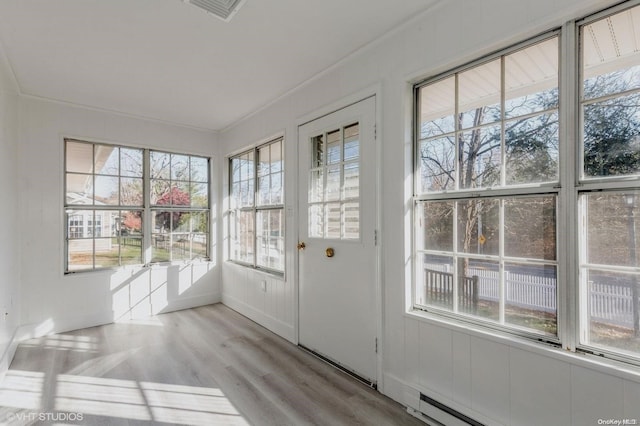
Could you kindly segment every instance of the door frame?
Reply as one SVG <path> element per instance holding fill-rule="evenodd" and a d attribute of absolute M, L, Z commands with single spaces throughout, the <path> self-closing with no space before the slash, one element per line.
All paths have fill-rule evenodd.
<path fill-rule="evenodd" d="M 302 180 L 299 174 L 299 157 L 300 127 L 315 120 L 319 119 L 369 98 L 374 97 L 375 101 L 374 131 L 375 155 L 374 165 L 375 183 L 375 216 L 374 220 L 376 234 L 374 284 L 375 306 L 374 310 L 377 340 L 376 369 L 376 377 L 372 378 L 376 381 L 378 391 L 384 394 L 384 386 L 382 364 L 384 349 L 384 314 L 382 272 L 382 252 L 383 242 L 381 229 L 382 213 L 382 195 L 381 190 L 382 178 L 381 157 L 382 159 L 381 116 L 382 104 L 381 99 L 382 87 L 379 83 L 345 97 L 338 101 L 330 103 L 298 118 L 295 122 L 295 160 L 296 174 L 295 195 L 296 199 L 294 220 L 295 236 L 292 248 L 294 255 L 294 274 L 295 278 L 294 293 L 294 334 L 298 345 L 300 334 L 300 317 L 299 313 L 300 303 L 299 297 L 300 275 L 299 254 L 295 246 L 300 239 L 300 224 L 298 220 L 301 202 L 306 201 L 298 199 L 299 190 L 303 180 L 306 184 L 306 176 Z"/>

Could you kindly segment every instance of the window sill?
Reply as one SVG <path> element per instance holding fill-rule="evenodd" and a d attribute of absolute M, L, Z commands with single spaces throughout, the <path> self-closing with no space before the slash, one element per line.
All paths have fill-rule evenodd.
<path fill-rule="evenodd" d="M 538 355 L 555 359 L 571 365 L 585 368 L 624 379 L 640 383 L 640 366 L 582 352 L 576 352 L 563 349 L 544 342 L 540 342 L 476 325 L 441 317 L 435 314 L 417 310 L 405 311 L 405 317 L 422 323 L 442 327 L 468 336 L 490 341 L 499 344 L 533 353 Z"/>
<path fill-rule="evenodd" d="M 236 261 L 228 259 L 224 263 L 228 265 L 233 265 L 241 268 L 245 268 L 268 277 L 272 277 L 280 279 L 285 282 L 285 276 L 284 272 L 281 272 L 262 268 L 256 267 L 252 265 Z"/>
<path fill-rule="evenodd" d="M 81 269 L 73 271 L 64 271 L 63 276 L 76 276 L 94 273 L 111 273 L 111 274 L 123 271 L 129 271 L 134 270 L 136 271 L 146 269 L 152 269 L 173 266 L 181 266 L 195 264 L 208 264 L 213 262 L 209 259 L 193 259 L 195 260 L 183 261 L 157 262 L 146 264 L 125 265 L 119 266 L 90 269 Z"/>

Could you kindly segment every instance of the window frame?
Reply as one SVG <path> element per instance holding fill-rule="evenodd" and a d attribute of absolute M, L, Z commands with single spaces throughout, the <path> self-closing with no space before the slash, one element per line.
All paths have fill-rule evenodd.
<path fill-rule="evenodd" d="M 406 306 L 406 313 L 464 327 L 471 326 L 480 333 L 497 331 L 507 339 L 521 337 L 534 344 L 550 344 L 570 352 L 596 355 L 598 359 L 640 366 L 640 352 L 605 342 L 589 343 L 591 338 L 584 333 L 589 331 L 590 313 L 588 307 L 590 292 L 584 284 L 589 271 L 612 273 L 630 273 L 640 277 L 640 266 L 595 265 L 595 269 L 585 256 L 587 243 L 586 201 L 589 194 L 624 195 L 633 191 L 636 195 L 636 204 L 640 203 L 640 171 L 633 171 L 629 174 L 589 176 L 585 169 L 584 106 L 603 100 L 615 100 L 631 94 L 640 95 L 640 86 L 583 100 L 584 80 L 584 45 L 582 34 L 584 26 L 624 11 L 640 6 L 640 0 L 631 0 L 596 12 L 587 16 L 566 21 L 560 28 L 486 56 L 432 77 L 413 83 L 412 166 L 413 179 L 411 241 L 412 272 L 410 289 L 411 297 Z M 552 32 L 558 34 L 559 71 L 558 82 L 559 105 L 557 109 L 559 125 L 558 130 L 558 181 L 521 187 L 522 194 L 552 194 L 556 197 L 557 339 L 542 339 L 537 335 L 504 328 L 435 308 L 424 310 L 416 305 L 417 274 L 418 256 L 416 240 L 421 237 L 416 221 L 418 217 L 416 207 L 418 202 L 431 201 L 496 198 L 513 195 L 513 190 L 502 188 L 474 188 L 471 195 L 455 189 L 432 194 L 420 194 L 420 125 L 418 88 L 513 51 L 521 46 L 530 44 Z M 640 59 L 629 63 L 629 67 L 640 67 Z M 612 67 L 613 72 L 628 68 Z"/>
<path fill-rule="evenodd" d="M 228 180 L 227 191 L 230 202 L 227 216 L 228 234 L 228 252 L 227 261 L 246 267 L 279 276 L 284 276 L 286 268 L 286 242 L 285 183 L 286 168 L 285 163 L 285 139 L 283 134 L 268 139 L 254 146 L 231 155 L 227 157 L 228 173 Z M 268 211 L 281 211 L 281 223 L 283 248 L 282 249 L 282 270 L 258 264 L 258 238 L 258 213 Z M 282 173 L 281 186 L 281 203 L 259 204 L 259 180 L 260 176 L 258 171 L 260 159 L 259 151 L 263 148 L 276 144 L 280 143 L 282 170 L 277 173 Z M 231 201 L 233 197 L 233 161 L 251 152 L 253 156 L 252 178 L 253 182 L 252 202 L 251 206 L 232 206 Z M 233 222 L 239 212 L 250 213 L 253 221 L 253 236 L 252 240 L 253 262 L 233 258 L 234 252 L 232 247 L 234 243 L 232 229 L 236 229 Z"/>
<path fill-rule="evenodd" d="M 613 273 L 630 272 L 640 276 L 640 266 L 625 266 L 592 264 L 586 259 L 587 227 L 587 196 L 597 194 L 615 194 L 640 191 L 640 171 L 631 174 L 588 177 L 585 172 L 585 163 L 584 106 L 599 102 L 621 98 L 632 94 L 640 95 L 640 87 L 584 100 L 584 45 L 581 31 L 586 26 L 614 15 L 640 6 L 640 1 L 630 0 L 592 14 L 572 22 L 575 54 L 575 68 L 572 73 L 575 79 L 573 87 L 574 95 L 571 104 L 575 118 L 573 128 L 577 145 L 574 155 L 575 164 L 574 171 L 574 183 L 570 189 L 570 198 L 574 200 L 575 220 L 574 240 L 575 250 L 571 254 L 575 263 L 574 279 L 568 283 L 575 297 L 570 301 L 574 323 L 571 346 L 575 351 L 595 355 L 613 360 L 640 366 L 640 350 L 634 355 L 617 347 L 583 343 L 583 340 L 591 340 L 586 335 L 589 329 L 589 314 L 588 310 L 589 294 L 585 287 L 588 277 L 588 270 L 594 268 Z M 635 65 L 640 67 L 640 59 Z"/>
<path fill-rule="evenodd" d="M 560 251 L 559 242 L 559 212 L 561 185 L 561 152 L 562 142 L 561 129 L 558 130 L 558 163 L 557 180 L 525 184 L 505 185 L 505 139 L 503 133 L 504 124 L 514 119 L 505 117 L 504 111 L 505 99 L 504 57 L 556 37 L 558 41 L 558 106 L 554 109 L 560 118 L 560 107 L 562 103 L 561 58 L 562 35 L 560 29 L 555 29 L 480 58 L 433 77 L 420 80 L 413 85 L 413 163 L 412 226 L 411 239 L 413 261 L 410 311 L 431 313 L 448 320 L 476 325 L 488 330 L 495 330 L 518 336 L 560 346 L 561 316 L 560 278 L 564 270 L 559 260 Z M 537 260 L 533 264 L 553 264 L 556 269 L 556 335 L 545 334 L 511 325 L 496 322 L 479 317 L 431 306 L 417 305 L 417 269 L 419 262 L 418 257 L 425 253 L 418 251 L 418 208 L 428 202 L 439 201 L 464 202 L 462 201 L 493 200 L 498 202 L 500 211 L 504 209 L 503 204 L 505 200 L 535 197 L 554 197 L 556 208 L 556 261 Z M 447 189 L 436 192 L 420 192 L 421 166 L 420 144 L 423 139 L 420 138 L 420 88 L 439 82 L 451 77 L 457 81 L 457 74 L 500 59 L 501 67 L 500 78 L 501 84 L 500 99 L 501 111 L 499 120 L 493 123 L 489 123 L 463 129 L 456 125 L 452 133 L 454 138 L 459 134 L 478 128 L 482 129 L 500 125 L 501 133 L 501 170 L 500 184 L 494 187 L 459 189 L 457 174 L 455 189 Z M 504 253 L 494 256 L 500 264 L 517 261 Z M 541 110 L 533 113 L 521 115 L 515 118 L 542 115 L 552 110 Z M 466 253 L 459 251 L 451 251 L 453 261 Z M 465 257 L 479 259 L 486 256 L 476 256 L 468 252 Z M 459 114 L 457 101 L 455 101 L 454 117 Z M 437 137 L 426 137 L 433 140 Z M 457 97 L 457 83 L 455 91 Z M 503 223 L 499 226 L 503 229 Z"/>
<path fill-rule="evenodd" d="M 191 263 L 199 261 L 211 262 L 211 236 L 212 232 L 211 209 L 211 194 L 212 160 L 210 156 L 157 149 L 90 140 L 74 137 L 62 137 L 64 158 L 63 163 L 63 214 L 64 222 L 63 229 L 64 251 L 64 275 L 109 270 L 114 270 L 131 267 L 148 267 L 152 265 L 172 264 L 177 263 Z M 207 161 L 207 180 L 206 184 L 207 200 L 207 206 L 195 209 L 181 205 L 181 210 L 195 210 L 207 212 L 206 240 L 206 256 L 181 260 L 155 261 L 151 260 L 152 242 L 152 232 L 151 225 L 153 210 L 158 210 L 150 202 L 150 183 L 151 179 L 150 164 L 150 155 L 151 151 L 201 158 Z M 142 175 L 136 178 L 142 180 L 142 203 L 138 205 L 130 205 L 122 204 L 97 206 L 94 201 L 90 204 L 76 204 L 67 202 L 67 175 L 72 174 L 83 174 L 79 172 L 69 172 L 68 167 L 68 143 L 78 143 L 90 145 L 92 149 L 92 161 L 95 161 L 95 146 L 103 146 L 113 148 L 141 151 L 142 157 Z M 122 211 L 139 212 L 142 220 L 141 229 L 141 236 L 132 238 L 141 240 L 141 263 L 122 263 L 121 253 L 118 257 L 118 265 L 96 267 L 95 239 L 104 238 L 120 238 L 124 237 L 119 233 L 115 236 L 96 236 L 92 231 L 90 236 L 87 228 L 96 224 L 95 215 L 99 212 L 118 212 Z M 77 238 L 70 238 L 70 218 L 85 211 L 92 211 L 93 219 L 86 220 L 83 216 L 83 239 L 92 240 L 92 265 L 85 268 L 69 269 L 69 241 Z M 92 163 L 92 172 L 84 174 L 91 175 L 93 179 L 101 174 L 94 171 Z M 129 178 L 119 170 L 118 178 Z"/>

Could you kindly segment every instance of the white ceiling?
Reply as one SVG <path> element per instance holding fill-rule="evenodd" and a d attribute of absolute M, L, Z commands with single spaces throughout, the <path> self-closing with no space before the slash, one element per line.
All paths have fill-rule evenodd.
<path fill-rule="evenodd" d="M 224 129 L 267 104 L 440 0 L 248 0 L 229 23 L 211 16 L 194 6 L 177 0 L 0 0 L 0 38 L 22 94 L 29 95 L 212 130 Z"/>

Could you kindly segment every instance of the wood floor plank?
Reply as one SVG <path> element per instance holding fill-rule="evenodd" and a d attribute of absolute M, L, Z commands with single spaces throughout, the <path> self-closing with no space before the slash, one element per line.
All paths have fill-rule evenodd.
<path fill-rule="evenodd" d="M 82 413 L 83 421 L 58 423 L 98 425 L 148 425 L 152 424 L 235 425 L 425 425 L 410 415 L 398 404 L 223 305 L 218 304 L 160 315 L 147 321 L 118 323 L 25 341 L 19 346 L 7 375 L 0 384 L 0 416 L 30 413 Z M 13 424 L 31 424 L 16 420 Z"/>

